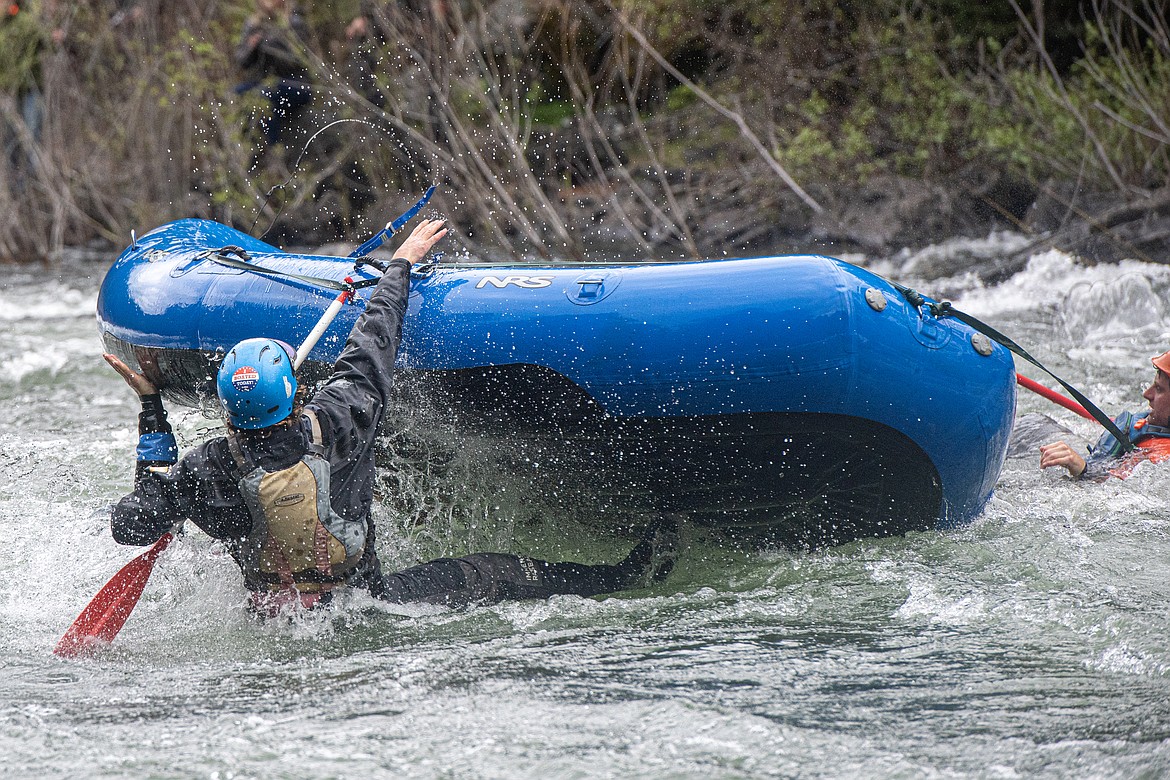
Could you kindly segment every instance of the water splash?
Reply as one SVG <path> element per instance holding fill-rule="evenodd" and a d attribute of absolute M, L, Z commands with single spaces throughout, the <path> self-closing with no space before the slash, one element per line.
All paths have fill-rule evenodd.
<path fill-rule="evenodd" d="M 383 607 L 357 593 L 338 610 L 260 625 L 247 615 L 236 568 L 220 547 L 195 531 L 171 548 L 118 642 L 92 662 L 64 662 L 51 656 L 52 645 L 100 585 L 137 551 L 113 544 L 99 507 L 130 488 L 136 406 L 123 384 L 81 345 L 93 335 L 91 321 L 50 317 L 14 320 L 9 342 L 45 337 L 76 342 L 61 370 L 27 372 L 17 385 L 0 380 L 0 526 L 7 532 L 0 553 L 0 654 L 9 673 L 0 680 L 0 750 L 9 777 L 327 776 L 338 772 L 378 775 L 599 776 L 1158 776 L 1170 773 L 1168 548 L 1170 541 L 1170 485 L 1161 466 L 1142 467 L 1126 482 L 1076 484 L 1025 459 L 1011 460 L 984 517 L 966 529 L 860 542 L 810 553 L 747 553 L 722 547 L 690 530 L 683 562 L 661 588 L 607 599 L 559 598 L 459 611 Z M 1123 401 L 1134 373 L 1099 345 L 1116 344 L 1141 364 L 1160 337 L 1150 299 L 1168 288 L 1163 269 L 1122 266 L 1144 281 L 1120 281 L 1116 269 L 1091 269 L 1049 254 L 997 289 L 970 285 L 956 303 L 1015 334 L 1021 331 Z M 547 519 L 514 515 L 493 473 L 493 456 L 455 438 L 421 441 L 407 411 L 400 423 L 411 446 L 396 447 L 380 483 L 387 496 L 378 509 L 386 558 L 397 565 L 479 544 L 523 547 Z M 1140 311 L 1131 345 L 1112 318 L 1115 303 Z M 186 441 L 205 435 L 198 416 L 175 415 Z M 1061 311 L 1079 283 L 1083 310 L 1064 328 Z M 1075 417 L 1068 422 L 1091 436 L 1093 424 Z M 1067 356 L 1080 338 L 1098 347 Z M 426 507 L 426 524 L 409 519 L 415 506 Z M 29 349 L 0 346 L 6 361 Z M 498 513 L 506 519 L 499 527 L 477 526 Z M 4 287 L 16 299 L 37 288 Z M 1112 302 L 1096 307 L 1093 289 Z"/>

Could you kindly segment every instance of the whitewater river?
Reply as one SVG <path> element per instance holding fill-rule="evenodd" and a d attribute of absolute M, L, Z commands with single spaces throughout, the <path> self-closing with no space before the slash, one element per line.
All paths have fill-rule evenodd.
<path fill-rule="evenodd" d="M 100 509 L 131 487 L 137 403 L 101 358 L 93 311 L 104 264 L 75 260 L 54 268 L 0 269 L 0 548 L 0 771 L 8 778 L 657 778 L 824 777 L 1152 778 L 1170 776 L 1170 465 L 1141 467 L 1130 480 L 1081 485 L 1037 469 L 1035 454 L 1008 461 L 995 498 L 977 522 L 959 531 L 862 542 L 824 551 L 739 553 L 690 537 L 675 574 L 655 588 L 603 599 L 560 598 L 458 611 L 383 608 L 358 598 L 334 614 L 292 623 L 259 625 L 246 614 L 237 571 L 221 549 L 197 531 L 186 534 L 164 557 L 118 641 L 92 660 L 63 661 L 50 653 L 57 639 L 100 587 L 140 550 L 114 545 Z M 1152 372 L 1147 359 L 1170 346 L 1170 269 L 1136 264 L 1085 269 L 1051 251 L 1034 257 L 1025 272 L 990 290 L 963 276 L 926 282 L 913 278 L 922 257 L 885 260 L 875 270 L 955 303 L 1016 338 L 1111 413 L 1138 406 Z M 612 554 L 582 535 L 522 531 L 503 508 L 484 512 L 485 495 L 452 504 L 449 490 L 417 480 L 413 500 L 433 506 L 424 524 L 403 522 L 387 504 L 379 508 L 384 559 L 393 567 L 487 543 L 543 556 L 597 558 Z M 1018 411 L 1048 413 L 1084 438 L 1096 438 L 1095 426 L 1025 392 Z M 211 422 L 176 409 L 181 444 L 191 444 Z M 1001 236 L 981 246 L 992 253 L 1017 241 Z"/>

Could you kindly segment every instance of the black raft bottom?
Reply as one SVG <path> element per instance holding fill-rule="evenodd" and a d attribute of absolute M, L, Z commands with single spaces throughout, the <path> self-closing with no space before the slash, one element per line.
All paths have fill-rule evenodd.
<path fill-rule="evenodd" d="M 395 402 L 387 417 L 388 446 L 409 449 L 423 437 L 440 437 L 450 446 L 471 445 L 485 470 L 509 486 L 509 494 L 546 511 L 560 509 L 578 520 L 611 523 L 614 514 L 678 511 L 745 544 L 812 548 L 936 528 L 942 505 L 942 487 L 936 469 L 921 448 L 899 432 L 869 420 L 841 415 L 764 413 L 662 418 L 613 418 L 589 396 L 564 376 L 543 367 L 521 364 L 451 371 L 399 371 Z M 135 348 L 106 335 L 106 348 L 140 365 L 169 399 L 189 404 L 206 403 L 214 397 L 215 356 L 194 351 Z M 308 363 L 300 370 L 302 383 L 326 378 L 329 366 Z"/>
<path fill-rule="evenodd" d="M 438 426 L 465 440 L 478 439 L 474 449 L 542 508 L 562 508 L 578 518 L 592 510 L 605 517 L 615 512 L 680 512 L 745 544 L 812 548 L 936 527 L 942 506 L 941 484 L 936 469 L 921 448 L 899 432 L 873 421 L 843 415 L 764 413 L 662 418 L 611 418 L 572 382 L 553 372 L 531 365 L 442 372 L 403 372 L 398 386 L 411 408 L 412 428 Z"/>

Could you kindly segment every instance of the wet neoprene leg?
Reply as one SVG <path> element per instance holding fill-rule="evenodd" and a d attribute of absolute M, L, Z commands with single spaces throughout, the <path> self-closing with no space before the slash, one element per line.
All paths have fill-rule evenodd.
<path fill-rule="evenodd" d="M 593 596 L 647 584 L 650 578 L 661 579 L 671 568 L 677 536 L 677 522 L 663 516 L 650 525 L 642 539 L 621 563 L 614 565 L 591 565 L 569 562 L 556 563 L 504 553 L 478 553 L 455 559 L 439 559 L 384 576 L 371 591 L 378 598 L 397 603 L 423 602 L 457 607 L 477 602 L 492 603 L 507 600 L 542 599 L 559 594 Z"/>
<path fill-rule="evenodd" d="M 373 594 L 378 598 L 397 603 L 423 602 L 458 607 L 473 603 L 494 603 L 506 600 L 541 599 L 558 594 L 589 596 L 622 590 L 632 578 L 629 568 L 621 565 L 589 565 L 574 563 L 557 563 L 502 553 L 478 553 L 455 559 L 439 559 L 384 576 L 381 589 Z"/>

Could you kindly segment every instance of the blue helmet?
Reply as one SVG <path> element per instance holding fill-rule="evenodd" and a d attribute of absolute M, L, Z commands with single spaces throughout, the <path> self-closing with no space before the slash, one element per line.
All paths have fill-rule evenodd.
<path fill-rule="evenodd" d="M 282 342 L 265 338 L 255 338 L 241 341 L 227 353 L 219 369 L 217 379 L 217 392 L 221 403 L 228 415 L 230 424 L 237 429 L 252 430 L 268 427 L 285 419 L 291 414 L 297 385 L 293 367 L 293 349 Z"/>

